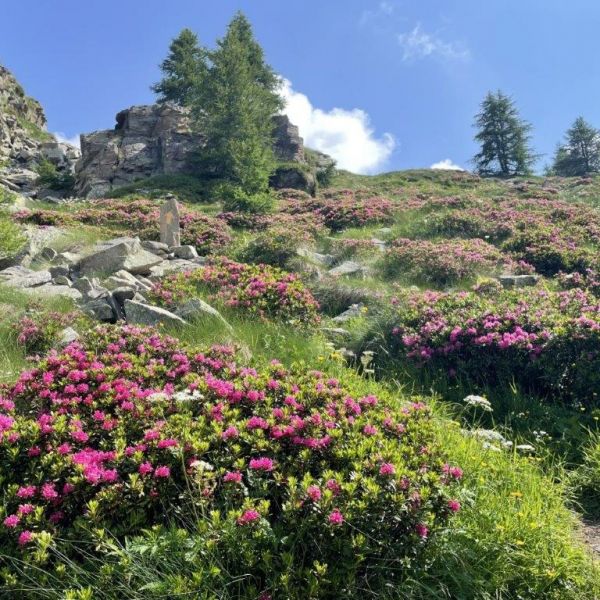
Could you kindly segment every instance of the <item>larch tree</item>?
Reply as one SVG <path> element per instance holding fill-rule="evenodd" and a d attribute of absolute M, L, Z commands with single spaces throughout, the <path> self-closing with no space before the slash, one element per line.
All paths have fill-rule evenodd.
<path fill-rule="evenodd" d="M 499 91 L 495 93 L 488 93 L 482 103 L 481 108 L 475 119 L 476 134 L 475 139 L 480 145 L 480 150 L 473 159 L 476 172 L 483 176 L 500 176 L 504 177 L 529 174 L 537 158 L 529 145 L 531 125 L 520 118 L 518 111 L 513 100 Z"/>

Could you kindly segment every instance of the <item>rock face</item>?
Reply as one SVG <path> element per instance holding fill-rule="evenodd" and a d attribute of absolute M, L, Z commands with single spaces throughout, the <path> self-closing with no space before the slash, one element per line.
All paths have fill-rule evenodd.
<path fill-rule="evenodd" d="M 274 132 L 274 144 L 273 149 L 277 160 L 287 162 L 305 162 L 305 158 L 303 140 L 300 136 L 298 127 L 292 124 L 286 115 L 277 115 L 274 119 L 275 123 Z"/>
<path fill-rule="evenodd" d="M 75 163 L 80 157 L 79 149 L 64 143 L 59 142 L 46 129 L 46 118 L 42 107 L 38 101 L 26 95 L 22 87 L 9 70 L 0 65 L 0 165 L 0 184 L 12 191 L 36 195 L 38 190 L 36 166 L 45 158 L 56 167 L 58 173 L 73 173 Z"/>
<path fill-rule="evenodd" d="M 94 132 L 81 136 L 81 159 L 77 166 L 77 180 L 76 189 L 79 195 L 92 198 L 107 196 L 113 189 L 135 181 L 157 175 L 186 174 L 197 173 L 191 163 L 192 153 L 201 151 L 204 141 L 202 135 L 191 131 L 189 109 L 167 103 L 151 105 L 133 106 L 118 113 L 116 117 L 117 124 L 114 129 Z M 274 152 L 279 162 L 296 163 L 305 167 L 297 173 L 285 172 L 272 180 L 275 187 L 296 187 L 310 191 L 314 190 L 316 180 L 306 161 L 303 142 L 297 129 L 284 114 L 275 117 L 274 138 Z"/>
<path fill-rule="evenodd" d="M 202 143 L 201 137 L 193 135 L 190 128 L 189 112 L 183 108 L 169 104 L 133 106 L 120 112 L 116 115 L 117 124 L 113 130 L 98 131 L 81 136 L 82 159 L 77 166 L 77 190 L 79 194 L 94 197 L 106 196 L 112 189 L 140 179 L 162 174 L 174 174 L 191 172 L 189 161 L 191 153 Z"/>

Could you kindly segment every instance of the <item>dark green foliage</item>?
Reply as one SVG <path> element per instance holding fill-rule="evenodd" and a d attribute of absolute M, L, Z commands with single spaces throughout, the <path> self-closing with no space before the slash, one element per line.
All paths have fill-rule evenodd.
<path fill-rule="evenodd" d="M 51 190 L 69 192 L 73 191 L 75 183 L 75 177 L 69 172 L 59 172 L 54 164 L 46 159 L 42 159 L 38 165 L 37 168 L 38 177 L 37 184 Z"/>
<path fill-rule="evenodd" d="M 336 173 L 336 163 L 334 160 L 318 151 L 307 148 L 304 149 L 305 157 L 307 162 L 311 169 L 315 172 L 317 181 L 320 186 L 327 187 L 332 183 L 333 178 Z"/>
<path fill-rule="evenodd" d="M 226 210 L 245 210 L 261 212 L 265 209 L 269 178 L 275 167 L 275 161 L 272 148 L 273 116 L 282 108 L 282 101 L 277 91 L 279 81 L 273 70 L 265 63 L 262 49 L 253 36 L 250 24 L 242 14 L 238 13 L 229 25 L 225 36 L 217 42 L 217 49 L 208 53 L 210 64 L 204 84 L 197 91 L 193 102 L 195 124 L 206 138 L 206 144 L 199 157 L 199 166 L 209 177 L 224 183 L 215 190 L 222 196 Z"/>
<path fill-rule="evenodd" d="M 475 139 L 481 146 L 480 152 L 476 154 L 473 160 L 476 172 L 483 176 L 509 176 L 529 174 L 536 157 L 529 146 L 531 125 L 521 119 L 513 100 L 499 91 L 495 93 L 488 93 L 481 105 L 481 109 L 475 120 L 475 125 L 477 132 Z"/>
<path fill-rule="evenodd" d="M 160 68 L 164 76 L 162 80 L 151 87 L 152 91 L 159 95 L 159 102 L 169 101 L 183 106 L 189 105 L 196 90 L 201 84 L 206 72 L 206 50 L 199 46 L 197 35 L 187 28 L 181 31 L 178 37 L 171 42 L 168 56 L 161 64 Z"/>
<path fill-rule="evenodd" d="M 565 142 L 557 147 L 551 173 L 560 176 L 583 176 L 600 171 L 600 132 L 585 121 L 582 117 L 578 117 L 565 135 Z"/>
<path fill-rule="evenodd" d="M 172 193 L 176 195 L 179 200 L 195 203 L 205 201 L 207 192 L 205 182 L 198 178 L 190 175 L 177 174 L 179 175 L 159 175 L 134 182 L 118 188 L 110 193 L 113 198 L 119 198 L 131 195 L 135 195 L 152 198 L 158 198 L 162 197 L 167 193 Z"/>

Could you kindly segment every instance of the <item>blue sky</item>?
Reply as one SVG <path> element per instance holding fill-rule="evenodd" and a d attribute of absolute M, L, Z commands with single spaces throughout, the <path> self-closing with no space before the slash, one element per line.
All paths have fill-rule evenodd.
<path fill-rule="evenodd" d="M 600 127 L 600 37 L 597 32 L 600 21 L 600 3 L 595 0 L 410 0 L 145 0 L 0 0 L 0 62 L 12 70 L 30 95 L 40 99 L 47 113 L 50 130 L 71 137 L 82 132 L 113 127 L 115 113 L 129 105 L 152 102 L 149 85 L 159 78 L 158 65 L 166 53 L 170 40 L 185 26 L 197 32 L 202 43 L 212 45 L 238 8 L 247 14 L 270 63 L 288 82 L 285 88 L 290 113 L 311 145 L 334 153 L 342 165 L 356 171 L 369 172 L 428 166 L 446 160 L 465 167 L 475 151 L 471 121 L 484 94 L 491 89 L 501 89 L 515 98 L 524 118 L 534 124 L 534 149 L 545 155 L 538 165 L 546 163 L 565 130 L 579 114 Z"/>

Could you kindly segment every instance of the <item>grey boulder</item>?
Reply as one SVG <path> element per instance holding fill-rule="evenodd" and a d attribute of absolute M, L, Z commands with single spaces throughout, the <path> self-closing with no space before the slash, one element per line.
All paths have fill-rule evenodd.
<path fill-rule="evenodd" d="M 132 300 L 125 300 L 124 304 L 125 316 L 128 323 L 132 324 L 154 326 L 161 324 L 172 326 L 178 326 L 185 325 L 186 321 L 179 316 L 165 309 L 159 307 L 146 304 Z"/>
<path fill-rule="evenodd" d="M 124 270 L 134 274 L 143 274 L 150 273 L 151 269 L 162 262 L 162 258 L 142 248 L 140 240 L 136 238 L 131 240 L 121 241 L 111 246 L 106 247 L 81 259 L 79 266 L 81 274 L 86 275 L 96 273 L 111 274 L 121 270 Z"/>

